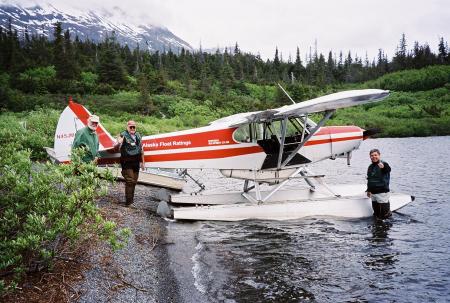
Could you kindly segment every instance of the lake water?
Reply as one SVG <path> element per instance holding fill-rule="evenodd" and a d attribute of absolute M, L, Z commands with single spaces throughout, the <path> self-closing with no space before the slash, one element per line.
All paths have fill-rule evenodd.
<path fill-rule="evenodd" d="M 383 222 L 376 221 L 371 218 L 354 220 L 330 218 L 313 218 L 280 222 L 269 221 L 168 223 L 168 241 L 175 243 L 167 246 L 170 266 L 176 277 L 180 298 L 185 302 L 417 302 L 450 302 L 450 137 L 430 137 L 426 138 L 373 139 L 363 142 L 361 148 L 353 153 L 352 164 L 348 168 L 345 159 L 329 160 L 309 167 L 314 173 L 327 174 L 327 183 L 365 183 L 366 168 L 370 163 L 368 151 L 373 148 L 380 148 L 382 159 L 392 165 L 391 186 L 393 191 L 408 193 L 416 196 L 416 200 Z M 242 182 L 223 178 L 217 172 L 203 171 L 194 174 L 208 185 L 214 184 L 216 192 L 242 189 Z"/>

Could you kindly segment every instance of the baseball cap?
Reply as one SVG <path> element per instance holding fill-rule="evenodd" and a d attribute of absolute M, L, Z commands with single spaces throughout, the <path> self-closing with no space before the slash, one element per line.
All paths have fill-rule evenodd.
<path fill-rule="evenodd" d="M 100 123 L 99 122 L 99 117 L 96 115 L 92 115 L 91 117 L 90 115 L 89 121 L 94 122 Z"/>

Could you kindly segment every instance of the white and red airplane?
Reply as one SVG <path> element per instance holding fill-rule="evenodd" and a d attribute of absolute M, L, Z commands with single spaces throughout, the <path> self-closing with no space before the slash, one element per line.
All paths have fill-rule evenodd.
<path fill-rule="evenodd" d="M 390 95 L 388 91 L 373 89 L 340 92 L 274 109 L 233 115 L 211 122 L 208 126 L 176 132 L 141 137 L 145 155 L 146 167 L 155 168 L 219 169 L 223 176 L 245 180 L 243 192 L 219 195 L 182 195 L 172 196 L 170 203 L 160 209 L 160 213 L 178 219 L 230 220 L 255 219 L 293 219 L 306 216 L 325 215 L 352 217 L 362 217 L 371 215 L 370 200 L 362 196 L 365 186 L 328 186 L 323 180 L 323 176 L 312 175 L 307 168 L 311 163 L 338 157 L 346 157 L 350 160 L 351 152 L 359 147 L 362 141 L 373 133 L 356 126 L 323 126 L 337 109 L 379 101 Z M 76 131 L 85 126 L 90 115 L 89 111 L 81 105 L 71 101 L 60 117 L 55 135 L 54 149 L 48 149 L 50 156 L 58 162 L 64 163 L 70 161 L 70 150 Z M 97 129 L 100 145 L 99 165 L 115 163 L 119 162 L 120 155 L 115 148 L 116 141 L 101 124 Z M 310 189 L 295 191 L 279 191 L 285 184 L 296 178 L 303 178 L 308 184 Z M 413 200 L 412 196 L 401 194 L 391 196 L 391 209 L 394 210 L 404 206 Z M 323 112 L 325 116 L 317 123 L 313 122 L 308 115 Z M 260 190 L 261 182 L 277 186 L 266 192 Z M 181 205 L 208 205 L 203 207 L 176 207 Z M 249 181 L 253 182 L 253 186 L 249 186 Z"/>

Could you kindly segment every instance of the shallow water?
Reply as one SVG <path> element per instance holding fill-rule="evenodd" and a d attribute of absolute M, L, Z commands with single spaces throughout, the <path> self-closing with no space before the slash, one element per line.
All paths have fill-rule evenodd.
<path fill-rule="evenodd" d="M 329 160 L 310 167 L 316 174 L 327 174 L 327 183 L 365 183 L 365 173 L 369 162 L 368 151 L 372 148 L 380 148 L 383 159 L 392 166 L 391 187 L 393 191 L 408 193 L 416 196 L 416 200 L 382 223 L 371 219 L 348 220 L 332 218 L 313 218 L 279 222 L 269 221 L 168 223 L 168 238 L 175 244 L 168 247 L 171 268 L 175 274 L 181 296 L 185 302 L 334 302 L 338 301 L 361 302 L 445 302 L 450 300 L 450 137 L 431 137 L 429 138 L 373 139 L 364 142 L 359 150 L 354 153 L 351 166 L 347 167 L 345 159 Z M 223 178 L 217 172 L 203 171 L 194 174 L 208 185 L 214 184 L 216 192 L 242 189 L 241 182 Z M 291 186 L 299 186 L 299 181 Z"/>

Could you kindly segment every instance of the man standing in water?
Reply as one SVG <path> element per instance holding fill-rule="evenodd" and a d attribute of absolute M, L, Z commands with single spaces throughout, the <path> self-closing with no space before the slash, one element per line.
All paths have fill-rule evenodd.
<path fill-rule="evenodd" d="M 86 149 L 86 152 L 82 159 L 86 163 L 94 161 L 95 163 L 98 158 L 99 141 L 96 132 L 99 122 L 99 116 L 93 115 L 89 117 L 87 126 L 77 131 L 75 135 L 74 141 L 72 147 L 73 149 L 83 147 Z"/>
<path fill-rule="evenodd" d="M 390 189 L 389 188 L 390 176 L 391 168 L 388 163 L 380 160 L 380 151 L 377 149 L 372 149 L 369 154 L 372 162 L 368 168 L 367 175 L 367 196 L 372 199 L 372 207 L 374 211 L 374 214 L 377 218 L 384 219 L 391 216 L 389 199 L 390 195 L 389 193 Z"/>
<path fill-rule="evenodd" d="M 130 119 L 127 124 L 127 130 L 123 131 L 118 138 L 118 142 L 120 146 L 121 157 L 120 161 L 122 169 L 122 175 L 125 180 L 125 190 L 126 204 L 127 206 L 133 203 L 135 187 L 139 176 L 139 168 L 141 167 L 143 171 L 145 167 L 145 162 L 142 141 L 140 134 L 136 132 L 136 123 Z"/>

